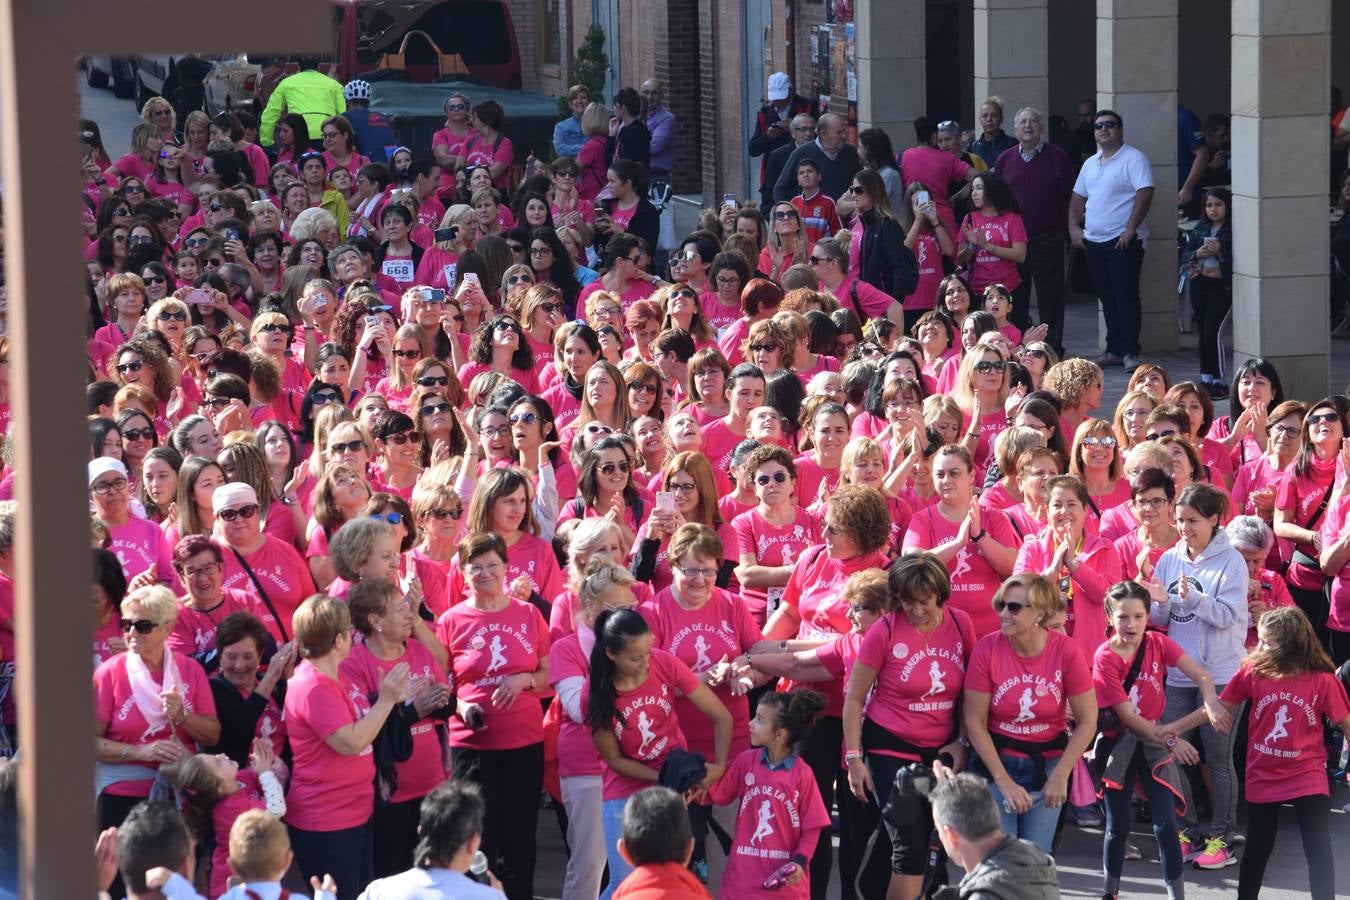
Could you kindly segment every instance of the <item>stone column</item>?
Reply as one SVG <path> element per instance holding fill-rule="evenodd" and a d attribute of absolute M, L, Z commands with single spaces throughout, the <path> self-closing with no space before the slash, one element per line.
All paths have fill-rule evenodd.
<path fill-rule="evenodd" d="M 1176 221 L 1176 192 L 1177 22 L 1178 0 L 1097 0 L 1097 108 L 1116 110 L 1124 121 L 1124 141 L 1142 151 L 1153 165 L 1154 195 L 1146 223 L 1149 233 L 1140 281 L 1142 313 L 1140 338 L 1143 354 L 1174 351 L 1178 348 Z M 1105 321 L 1099 326 L 1101 344 L 1104 348 Z"/>
<path fill-rule="evenodd" d="M 913 121 L 926 112 L 926 75 L 925 0 L 859 0 L 855 9 L 858 80 L 858 105 L 859 131 L 871 127 L 881 127 L 889 134 L 897 152 L 914 145 Z"/>
<path fill-rule="evenodd" d="M 1048 118 L 1048 69 L 1047 0 L 974 0 L 974 109 L 971 119 L 973 128 L 979 133 L 979 110 L 984 98 L 995 94 L 1004 100 L 1005 131 L 1011 133 L 1016 110 L 1029 105 L 1041 110 Z"/>
<path fill-rule="evenodd" d="M 1286 396 L 1314 398 L 1328 394 L 1329 369 L 1328 296 L 1328 185 L 1329 149 L 1327 125 L 1331 0 L 1234 0 L 1232 15 L 1232 108 L 1234 259 L 1234 365 L 1251 357 L 1265 357 L 1278 367 Z"/>

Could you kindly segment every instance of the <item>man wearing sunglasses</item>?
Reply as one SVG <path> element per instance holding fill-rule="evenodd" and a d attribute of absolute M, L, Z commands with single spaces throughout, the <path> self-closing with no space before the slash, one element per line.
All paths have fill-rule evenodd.
<path fill-rule="evenodd" d="M 1106 326 L 1106 351 L 1096 360 L 1099 366 L 1124 366 L 1129 373 L 1140 365 L 1141 308 L 1139 282 L 1148 230 L 1144 223 L 1154 191 L 1150 161 L 1141 151 L 1123 142 L 1123 118 L 1113 110 L 1098 110 L 1092 123 L 1098 152 L 1085 162 L 1073 187 L 1068 216 L 1069 235 L 1074 245 L 1083 249 L 1094 288 L 1100 298 Z"/>

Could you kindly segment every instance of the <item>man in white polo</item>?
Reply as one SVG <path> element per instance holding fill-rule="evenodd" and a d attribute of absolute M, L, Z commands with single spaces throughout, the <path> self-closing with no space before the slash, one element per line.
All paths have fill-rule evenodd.
<path fill-rule="evenodd" d="M 1123 119 L 1113 110 L 1097 110 L 1092 124 L 1098 151 L 1083 164 L 1074 186 L 1068 213 L 1068 229 L 1073 244 L 1084 249 L 1089 272 L 1101 302 L 1106 328 L 1106 348 L 1097 361 L 1102 367 L 1123 365 L 1128 372 L 1139 366 L 1141 315 L 1139 282 L 1147 230 L 1143 223 L 1151 203 L 1153 188 L 1150 162 L 1140 150 L 1123 143 Z"/>

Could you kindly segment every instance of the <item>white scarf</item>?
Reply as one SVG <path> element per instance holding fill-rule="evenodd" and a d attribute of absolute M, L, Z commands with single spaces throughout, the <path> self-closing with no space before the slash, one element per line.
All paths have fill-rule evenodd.
<path fill-rule="evenodd" d="M 160 694 L 164 691 L 177 690 L 181 697 L 185 695 L 185 686 L 178 672 L 173 651 L 165 647 L 162 671 L 162 686 L 156 684 L 150 671 L 141 657 L 132 651 L 126 654 L 126 670 L 134 701 L 148 725 L 147 735 L 170 727 Z"/>

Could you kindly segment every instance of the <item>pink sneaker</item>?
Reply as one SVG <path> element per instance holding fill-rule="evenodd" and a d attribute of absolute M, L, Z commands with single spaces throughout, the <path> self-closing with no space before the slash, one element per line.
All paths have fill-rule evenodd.
<path fill-rule="evenodd" d="M 1184 830 L 1180 832 L 1179 840 L 1182 858 L 1184 863 L 1192 862 L 1203 850 L 1192 839 L 1189 833 Z"/>
<path fill-rule="evenodd" d="M 1194 858 L 1194 864 L 1197 868 L 1206 869 L 1219 869 L 1237 864 L 1237 857 L 1229 852 L 1227 843 L 1221 838 L 1216 836 L 1208 839 L 1202 852 Z"/>

